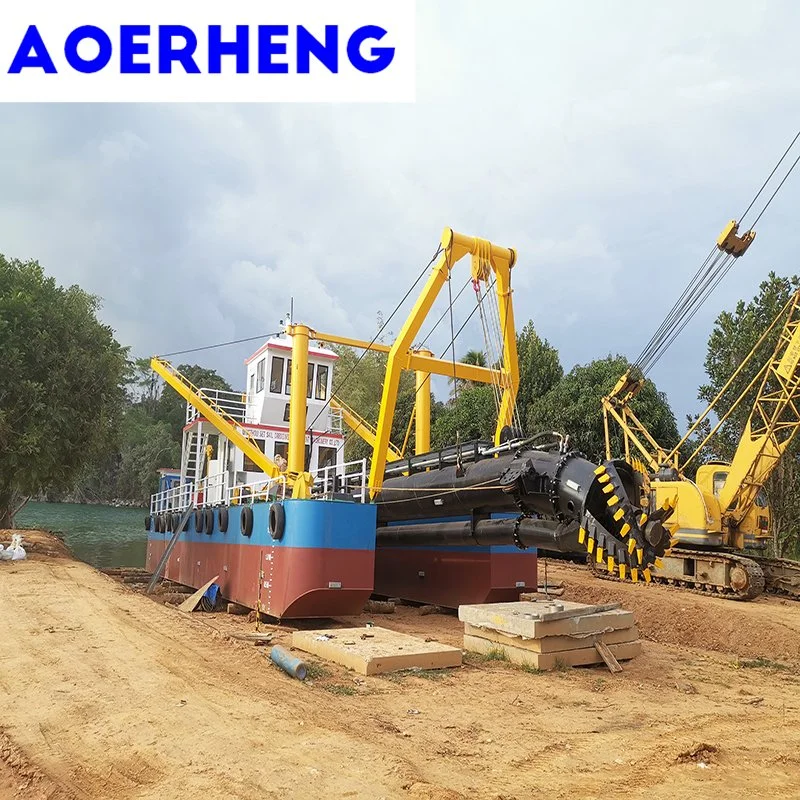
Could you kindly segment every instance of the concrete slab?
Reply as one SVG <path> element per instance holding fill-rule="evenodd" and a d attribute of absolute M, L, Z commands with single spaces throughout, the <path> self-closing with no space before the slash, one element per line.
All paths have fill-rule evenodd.
<path fill-rule="evenodd" d="M 460 620 L 473 626 L 532 639 L 554 636 L 572 635 L 630 628 L 635 624 L 633 612 L 617 609 L 591 613 L 594 607 L 583 604 L 558 601 L 522 601 L 518 602 L 460 606 L 458 612 Z"/>
<path fill-rule="evenodd" d="M 542 670 L 549 670 L 561 666 L 579 666 L 603 663 L 600 655 L 594 647 L 549 653 L 539 653 L 508 645 L 501 644 L 481 637 L 464 634 L 464 649 L 469 651 L 486 655 L 491 653 L 502 652 L 506 659 L 516 664 L 527 665 Z M 609 649 L 617 660 L 628 660 L 641 654 L 641 642 L 633 642 L 609 645 Z"/>
<path fill-rule="evenodd" d="M 593 646 L 595 641 L 599 641 L 609 644 L 616 644 L 637 641 L 639 637 L 637 627 L 633 627 L 617 630 L 609 630 L 594 634 L 581 634 L 573 636 L 550 636 L 539 639 L 529 639 L 519 636 L 515 636 L 488 629 L 479 628 L 466 623 L 464 630 L 465 634 L 482 638 L 501 644 L 516 647 L 534 652 L 543 653 L 557 652 L 576 649 L 585 649 Z"/>
<path fill-rule="evenodd" d="M 435 642 L 427 642 L 419 638 L 378 627 L 294 631 L 292 638 L 293 647 L 337 663 L 363 675 L 374 675 L 414 668 L 425 669 L 436 669 L 460 666 L 462 662 L 462 650 Z"/>

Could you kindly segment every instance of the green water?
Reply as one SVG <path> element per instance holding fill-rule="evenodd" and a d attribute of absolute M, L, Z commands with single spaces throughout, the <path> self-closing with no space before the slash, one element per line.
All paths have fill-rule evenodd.
<path fill-rule="evenodd" d="M 15 523 L 18 528 L 35 528 L 59 532 L 76 557 L 97 567 L 144 566 L 146 557 L 146 533 L 144 526 L 145 509 L 116 508 L 108 506 L 31 502 L 17 515 Z"/>

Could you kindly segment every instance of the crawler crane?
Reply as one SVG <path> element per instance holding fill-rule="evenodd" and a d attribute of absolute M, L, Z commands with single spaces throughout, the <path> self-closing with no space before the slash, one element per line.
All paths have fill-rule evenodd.
<path fill-rule="evenodd" d="M 670 450 L 661 447 L 629 406 L 644 384 L 642 372 L 634 367 L 626 373 L 603 401 L 607 456 L 612 452 L 611 427 L 615 421 L 622 430 L 626 461 L 638 463 L 645 488 L 646 506 L 668 512 L 665 523 L 672 533 L 671 547 L 654 573 L 655 580 L 702 591 L 720 593 L 733 599 L 750 600 L 765 590 L 800 598 L 800 562 L 742 553 L 743 549 L 764 550 L 769 542 L 770 513 L 764 486 L 800 428 L 800 293 L 796 291 L 725 385 L 677 445 Z M 751 411 L 731 463 L 709 462 L 698 467 L 694 481 L 687 478 L 687 469 L 739 406 L 758 388 Z M 717 408 L 720 400 L 755 361 L 763 343 L 781 326 L 775 349 L 750 382 L 688 455 L 683 454 L 685 446 Z"/>

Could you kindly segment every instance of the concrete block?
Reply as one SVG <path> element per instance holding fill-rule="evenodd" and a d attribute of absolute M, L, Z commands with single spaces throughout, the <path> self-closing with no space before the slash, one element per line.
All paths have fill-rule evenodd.
<path fill-rule="evenodd" d="M 466 622 L 464 631 L 466 635 L 476 636 L 500 644 L 540 653 L 547 653 L 578 649 L 585 649 L 593 646 L 595 641 L 601 641 L 608 645 L 632 642 L 638 640 L 638 631 L 636 626 L 618 630 L 609 630 L 595 634 L 583 634 L 572 636 L 550 636 L 539 639 L 529 639 L 502 633 L 489 629 L 478 628 Z"/>
<path fill-rule="evenodd" d="M 464 639 L 464 650 L 486 655 L 498 651 L 503 653 L 506 659 L 515 664 L 526 665 L 542 670 L 550 670 L 560 666 L 570 667 L 602 663 L 602 658 L 594 647 L 547 653 L 540 653 L 509 645 L 502 644 L 481 637 L 465 634 Z M 608 645 L 617 660 L 628 660 L 641 654 L 641 642 L 636 641 L 625 643 Z"/>
<path fill-rule="evenodd" d="M 532 639 L 555 636 L 596 633 L 609 629 L 614 630 L 629 628 L 634 625 L 634 613 L 617 608 L 591 613 L 597 607 L 563 601 L 522 601 L 517 602 L 459 606 L 459 619 L 477 628 L 488 629 Z"/>
<path fill-rule="evenodd" d="M 293 632 L 292 646 L 299 649 L 337 663 L 362 675 L 374 675 L 414 668 L 425 669 L 435 669 L 461 666 L 463 653 L 460 649 L 435 642 L 427 642 L 419 638 L 378 627 L 367 627 Z"/>

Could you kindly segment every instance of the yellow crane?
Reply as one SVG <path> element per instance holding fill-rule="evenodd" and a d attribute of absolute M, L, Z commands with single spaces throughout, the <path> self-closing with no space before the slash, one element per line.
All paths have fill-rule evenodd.
<path fill-rule="evenodd" d="M 800 597 L 800 562 L 740 553 L 746 548 L 764 549 L 769 541 L 770 514 L 764 485 L 800 427 L 800 291 L 795 292 L 724 386 L 676 446 L 670 449 L 662 448 L 629 406 L 643 386 L 644 378 L 639 368 L 631 368 L 602 401 L 607 457 L 612 457 L 612 425 L 616 423 L 622 431 L 626 459 L 631 462 L 639 455 L 649 508 L 670 507 L 671 514 L 667 521 L 673 544 L 653 578 L 694 589 L 721 593 L 736 599 L 751 599 L 766 589 Z M 698 467 L 694 481 L 687 478 L 687 470 L 734 412 L 756 390 L 748 419 L 731 463 L 709 462 Z M 776 347 L 740 394 L 687 455 L 686 448 L 706 420 L 716 413 L 721 399 L 755 361 L 763 345 L 780 325 Z"/>

